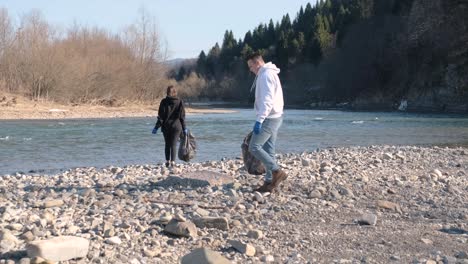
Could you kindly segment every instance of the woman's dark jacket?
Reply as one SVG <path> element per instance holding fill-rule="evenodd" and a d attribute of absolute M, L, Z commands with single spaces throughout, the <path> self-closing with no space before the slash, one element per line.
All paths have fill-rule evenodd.
<path fill-rule="evenodd" d="M 158 116 L 162 123 L 162 131 L 169 130 L 176 130 L 180 129 L 185 130 L 185 109 L 183 101 L 178 98 L 168 96 L 162 100 L 159 107 Z"/>

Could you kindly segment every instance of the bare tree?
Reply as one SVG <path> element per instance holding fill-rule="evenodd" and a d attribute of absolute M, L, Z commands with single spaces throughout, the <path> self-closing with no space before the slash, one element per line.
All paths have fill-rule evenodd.
<path fill-rule="evenodd" d="M 139 13 L 140 17 L 134 24 L 127 27 L 123 34 L 123 39 L 125 42 L 131 49 L 142 64 L 154 61 L 161 61 L 162 59 L 160 37 L 158 32 L 155 18 L 148 13 L 144 8 L 140 8 Z"/>
<path fill-rule="evenodd" d="M 9 92 L 13 92 L 13 87 L 12 85 L 14 78 L 11 73 L 10 66 L 11 68 L 10 54 L 11 48 L 14 43 L 14 39 L 15 39 L 13 22 L 8 13 L 8 10 L 4 8 L 0 8 L 0 89 L 3 89 Z"/>
<path fill-rule="evenodd" d="M 166 72 L 162 63 L 165 59 L 166 52 L 162 51 L 161 39 L 157 29 L 156 20 L 143 7 L 139 11 L 140 18 L 133 24 L 126 28 L 122 35 L 122 39 L 135 55 L 139 64 L 134 66 L 139 69 L 138 71 L 138 76 L 135 85 L 138 91 L 137 93 L 141 100 L 145 96 L 150 96 L 151 100 L 154 100 L 160 90 L 164 88 L 160 86 L 155 86 L 156 82 L 165 78 Z"/>
<path fill-rule="evenodd" d="M 207 84 L 205 79 L 199 76 L 194 72 L 191 72 L 184 80 L 180 81 L 178 85 L 179 89 L 178 88 L 181 97 L 190 98 L 196 98 L 200 95 L 202 90 Z"/>
<path fill-rule="evenodd" d="M 50 47 L 55 38 L 55 30 L 46 22 L 39 10 L 34 10 L 27 14 L 21 17 L 20 26 L 17 30 L 17 37 L 15 43 L 15 49 L 13 53 L 17 57 L 16 71 L 21 82 L 33 99 L 46 98 L 54 87 L 56 80 L 56 75 L 60 68 L 54 61 L 55 51 Z"/>
<path fill-rule="evenodd" d="M 113 105 L 118 101 L 135 100 L 156 101 L 161 95 L 161 91 L 171 82 L 166 76 L 167 69 L 164 63 L 166 51 L 162 47 L 155 21 L 143 8 L 140 12 L 140 18 L 135 24 L 130 26 L 121 34 L 116 34 L 96 27 L 92 28 L 81 26 L 76 22 L 62 33 L 47 23 L 39 11 L 34 10 L 20 18 L 19 26 L 15 28 L 11 21 L 6 10 L 0 9 L 0 88 L 4 87 L 16 93 L 22 93 L 36 100 L 49 99 L 62 102 L 91 103 L 103 103 Z"/>
<path fill-rule="evenodd" d="M 8 13 L 8 10 L 4 8 L 0 8 L 0 57 L 3 55 L 6 50 L 7 49 L 12 45 L 14 38 L 14 32 L 13 25 Z"/>

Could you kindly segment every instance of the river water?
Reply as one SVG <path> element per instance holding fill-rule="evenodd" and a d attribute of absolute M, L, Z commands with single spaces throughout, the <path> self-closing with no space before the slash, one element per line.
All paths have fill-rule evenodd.
<path fill-rule="evenodd" d="M 87 166 L 102 167 L 110 165 L 120 166 L 132 164 L 160 163 L 164 161 L 164 141 L 161 132 L 156 135 L 150 134 L 156 118 L 119 118 L 113 119 L 32 120 L 0 121 L 0 175 L 10 174 L 16 172 L 30 172 L 50 173 L 70 168 Z M 283 124 L 278 135 L 277 152 L 281 153 L 311 151 L 321 148 L 337 146 L 401 145 L 468 145 L 468 118 L 462 116 L 377 112 L 354 112 L 307 110 L 286 110 Z M 219 160 L 224 157 L 240 157 L 240 146 L 244 137 L 252 128 L 255 117 L 252 109 L 235 109 L 236 113 L 220 114 L 195 114 L 187 116 L 187 124 L 197 139 L 198 151 L 194 161 Z"/>

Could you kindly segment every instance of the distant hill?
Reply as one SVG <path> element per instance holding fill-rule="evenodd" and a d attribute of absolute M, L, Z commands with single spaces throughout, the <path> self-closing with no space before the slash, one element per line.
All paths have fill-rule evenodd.
<path fill-rule="evenodd" d="M 176 59 L 167 60 L 163 63 L 166 65 L 170 68 L 172 69 L 176 69 L 181 67 L 182 66 L 190 66 L 195 64 L 197 59 L 195 58 L 186 59 L 182 58 L 174 58 Z"/>

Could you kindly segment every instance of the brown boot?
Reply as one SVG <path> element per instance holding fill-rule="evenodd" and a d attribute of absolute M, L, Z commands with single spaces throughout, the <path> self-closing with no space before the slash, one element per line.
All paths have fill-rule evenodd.
<path fill-rule="evenodd" d="M 273 179 L 271 185 L 272 189 L 276 189 L 279 185 L 282 182 L 287 179 L 288 176 L 287 175 L 283 170 L 279 169 L 277 170 L 272 172 Z"/>
<path fill-rule="evenodd" d="M 254 190 L 254 191 L 262 193 L 267 192 L 272 192 L 273 190 L 272 184 L 270 183 L 265 182 L 262 186 Z"/>

